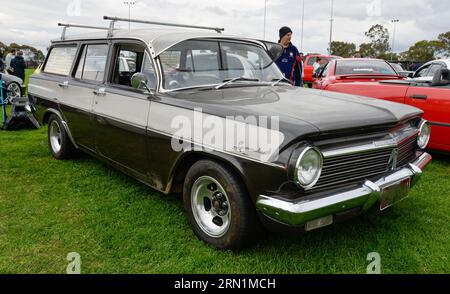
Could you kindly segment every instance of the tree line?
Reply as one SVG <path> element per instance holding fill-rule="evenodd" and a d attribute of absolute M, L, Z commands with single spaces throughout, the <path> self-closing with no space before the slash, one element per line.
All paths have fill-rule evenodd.
<path fill-rule="evenodd" d="M 352 43 L 337 41 L 333 41 L 331 45 L 331 54 L 343 57 L 356 57 L 375 58 L 398 61 L 410 61 L 425 62 L 439 58 L 443 58 L 450 57 L 450 31 L 439 35 L 437 40 L 423 40 L 418 42 L 413 45 L 406 51 L 398 54 L 393 52 L 390 43 L 390 35 L 388 29 L 379 24 L 376 24 L 369 29 L 364 35 L 369 39 L 369 42 L 360 44 L 358 50 L 356 44 Z"/>
<path fill-rule="evenodd" d="M 45 56 L 43 52 L 31 46 L 27 45 L 20 45 L 16 43 L 12 43 L 8 45 L 2 42 L 0 42 L 0 58 L 4 58 L 8 52 L 10 52 L 12 49 L 16 49 L 17 51 L 22 50 L 22 51 L 26 50 L 30 50 L 34 55 L 32 59 L 27 61 L 28 62 L 30 67 L 35 67 L 45 59 Z"/>

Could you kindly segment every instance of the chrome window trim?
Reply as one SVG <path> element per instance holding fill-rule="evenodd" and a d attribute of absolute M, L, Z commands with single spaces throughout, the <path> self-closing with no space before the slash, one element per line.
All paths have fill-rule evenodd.
<path fill-rule="evenodd" d="M 161 61 L 159 55 L 172 47 L 185 41 L 194 40 L 201 41 L 205 40 L 206 41 L 229 42 L 233 42 L 242 44 L 246 44 L 251 43 L 252 45 L 261 47 L 265 51 L 267 51 L 267 47 L 265 46 L 263 42 L 257 40 L 247 39 L 241 39 L 235 38 L 237 39 L 227 38 L 216 38 L 218 39 L 210 38 L 194 38 L 192 39 L 188 39 L 173 45 L 167 48 L 162 51 L 154 58 L 155 64 L 157 63 L 160 71 L 160 79 L 158 93 L 168 93 L 185 90 L 201 88 L 206 87 L 212 87 L 216 86 L 221 83 L 200 85 L 196 86 L 186 87 L 175 89 L 165 89 L 163 85 L 163 71 Z M 271 82 L 261 83 L 258 85 L 270 86 Z"/>

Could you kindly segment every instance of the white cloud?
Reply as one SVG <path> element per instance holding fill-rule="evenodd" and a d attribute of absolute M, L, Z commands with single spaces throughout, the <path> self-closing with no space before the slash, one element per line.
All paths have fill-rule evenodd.
<path fill-rule="evenodd" d="M 397 27 L 396 45 L 397 51 L 404 51 L 415 42 L 425 39 L 436 39 L 437 35 L 450 29 L 450 7 L 446 1 L 426 0 L 334 0 L 334 40 L 353 42 L 359 44 L 365 41 L 364 33 L 374 24 L 379 23 L 391 30 L 390 19 L 397 18 L 401 20 Z M 103 15 L 128 17 L 128 7 L 120 0 L 68 0 L 56 1 L 44 0 L 40 1 L 22 0 L 20 1 L 2 1 L 0 16 L 0 41 L 8 43 L 13 42 L 35 46 L 44 51 L 51 39 L 59 38 L 61 29 L 56 26 L 57 22 L 79 23 L 106 26 L 106 22 L 101 19 Z M 213 0 L 209 1 L 191 0 L 135 0 L 136 4 L 131 9 L 132 17 L 160 21 L 226 27 L 226 33 L 255 38 L 263 38 L 264 0 Z M 324 52 L 328 46 L 329 32 L 330 6 L 331 0 L 305 0 L 305 28 L 303 50 L 309 52 Z M 301 0 L 268 0 L 266 35 L 267 40 L 278 41 L 278 29 L 285 25 L 290 26 L 294 32 L 293 42 L 299 47 L 301 24 Z M 368 14 L 368 9 L 379 3 L 381 6 L 369 11 L 380 11 L 379 16 Z"/>

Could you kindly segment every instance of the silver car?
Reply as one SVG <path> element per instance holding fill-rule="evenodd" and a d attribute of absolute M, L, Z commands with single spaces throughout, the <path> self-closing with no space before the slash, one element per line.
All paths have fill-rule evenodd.
<path fill-rule="evenodd" d="M 21 79 L 15 76 L 5 72 L 1 72 L 0 75 L 1 75 L 1 79 L 4 83 L 4 87 L 8 90 L 11 91 L 10 97 L 10 101 L 14 98 L 18 97 L 22 97 L 25 92 L 25 88 L 24 81 Z"/>
<path fill-rule="evenodd" d="M 418 69 L 416 71 L 414 74 L 413 79 L 419 81 L 427 81 L 431 82 L 433 79 L 435 73 L 440 69 L 450 69 L 450 59 L 442 59 L 438 60 L 435 60 L 428 62 L 422 66 Z"/>

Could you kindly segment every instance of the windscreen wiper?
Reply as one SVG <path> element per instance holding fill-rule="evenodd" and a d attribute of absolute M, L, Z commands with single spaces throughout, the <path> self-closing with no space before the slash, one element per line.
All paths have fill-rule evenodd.
<path fill-rule="evenodd" d="M 215 87 L 216 90 L 220 89 L 227 85 L 237 81 L 248 81 L 259 82 L 260 80 L 255 78 L 238 77 L 231 79 L 227 79 L 223 81 L 224 82 L 220 84 Z"/>
<path fill-rule="evenodd" d="M 288 83 L 291 85 L 292 85 L 292 82 L 286 78 L 284 77 L 280 79 L 275 79 L 271 81 L 275 81 L 271 84 L 271 86 L 275 86 L 281 82 Z"/>

